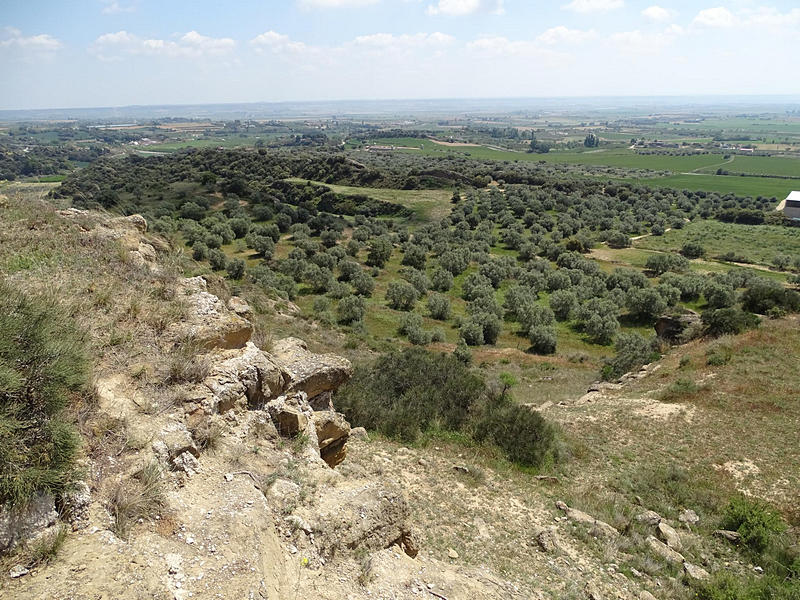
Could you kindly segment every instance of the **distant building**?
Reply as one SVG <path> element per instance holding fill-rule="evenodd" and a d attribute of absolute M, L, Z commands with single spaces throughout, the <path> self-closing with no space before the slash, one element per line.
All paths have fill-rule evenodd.
<path fill-rule="evenodd" d="M 800 219 L 800 191 L 792 191 L 785 200 L 783 212 L 786 217 L 794 219 Z"/>

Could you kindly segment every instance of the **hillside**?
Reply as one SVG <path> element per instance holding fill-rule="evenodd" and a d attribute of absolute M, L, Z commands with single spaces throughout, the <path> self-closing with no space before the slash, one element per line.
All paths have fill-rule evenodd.
<path fill-rule="evenodd" d="M 82 438 L 75 477 L 81 493 L 63 494 L 61 527 L 49 512 L 43 539 L 23 544 L 4 559 L 3 592 L 15 598 L 179 598 L 196 597 L 421 598 L 797 598 L 796 551 L 800 385 L 794 364 L 800 345 L 796 315 L 763 320 L 757 329 L 713 339 L 707 336 L 663 350 L 663 357 L 615 382 L 595 382 L 606 351 L 576 359 L 570 346 L 554 355 L 537 355 L 509 345 L 480 345 L 472 350 L 473 368 L 490 388 L 500 376 L 515 399 L 517 414 L 535 411 L 560 429 L 561 461 L 520 468 L 496 446 L 458 432 L 428 431 L 407 445 L 373 431 L 355 430 L 330 408 L 330 393 L 382 351 L 408 345 L 397 338 L 380 344 L 357 333 L 328 325 L 313 312 L 246 280 L 227 281 L 188 256 L 178 239 L 151 231 L 144 219 L 75 209 L 45 196 L 52 186 L 16 184 L 0 188 L 0 270 L 6 283 L 32 297 L 51 297 L 86 335 L 94 391 L 71 399 L 67 412 Z M 714 532 L 731 528 L 730 501 L 750 498 L 744 524 L 758 523 L 761 499 L 792 528 L 779 533 L 763 530 L 764 547 L 732 542 Z M 430 345 L 432 353 L 455 348 L 447 340 Z M 593 348 L 575 336 L 575 352 Z M 725 588 L 741 595 L 716 596 Z M 559 335 L 576 335 L 564 326 Z"/>

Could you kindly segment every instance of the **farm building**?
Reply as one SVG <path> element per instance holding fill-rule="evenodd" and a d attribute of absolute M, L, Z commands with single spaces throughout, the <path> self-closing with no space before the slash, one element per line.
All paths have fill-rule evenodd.
<path fill-rule="evenodd" d="M 784 215 L 789 218 L 796 219 L 800 219 L 800 191 L 792 191 L 785 200 L 785 204 L 783 210 Z"/>

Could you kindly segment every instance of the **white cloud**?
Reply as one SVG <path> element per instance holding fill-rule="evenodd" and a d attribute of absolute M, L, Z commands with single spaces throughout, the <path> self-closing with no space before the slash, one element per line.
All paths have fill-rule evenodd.
<path fill-rule="evenodd" d="M 428 34 L 420 33 L 412 35 L 407 34 L 397 35 L 382 33 L 356 37 L 351 44 L 359 46 L 366 46 L 378 48 L 396 48 L 441 47 L 449 45 L 455 41 L 455 37 L 439 32 Z"/>
<path fill-rule="evenodd" d="M 63 45 L 58 39 L 48 34 L 41 34 L 29 36 L 23 36 L 21 31 L 12 27 L 5 27 L 0 38 L 0 48 L 5 48 L 22 50 L 26 51 L 44 53 L 50 53 L 60 49 Z"/>
<path fill-rule="evenodd" d="M 772 27 L 784 27 L 800 25 L 800 8 L 795 8 L 786 13 L 780 13 L 777 9 L 769 7 L 761 7 L 745 12 L 744 18 L 747 23 Z"/>
<path fill-rule="evenodd" d="M 663 32 L 655 33 L 649 32 L 645 33 L 639 30 L 620 32 L 615 33 L 609 36 L 609 40 L 612 44 L 616 45 L 622 53 L 636 56 L 659 53 L 664 47 L 673 43 L 678 36 L 682 35 L 686 32 L 682 27 L 673 24 L 667 27 Z"/>
<path fill-rule="evenodd" d="M 467 48 L 472 51 L 482 55 L 493 57 L 536 57 L 553 56 L 553 52 L 542 48 L 533 41 L 525 40 L 509 40 L 508 38 L 500 36 L 482 37 L 468 43 Z"/>
<path fill-rule="evenodd" d="M 316 9 L 320 8 L 325 9 L 334 8 L 345 8 L 360 7 L 377 4 L 380 0 L 298 0 L 298 3 L 301 8 L 310 9 Z"/>
<path fill-rule="evenodd" d="M 235 41 L 230 38 L 214 38 L 203 35 L 195 31 L 191 31 L 178 37 L 175 41 L 159 39 L 143 39 L 124 30 L 114 33 L 100 35 L 89 50 L 103 60 L 118 60 L 127 55 L 140 55 L 163 56 L 171 58 L 186 58 L 219 57 L 229 55 L 235 48 Z"/>
<path fill-rule="evenodd" d="M 668 22 L 672 17 L 672 11 L 666 9 L 657 5 L 653 5 L 643 10 L 641 14 L 648 20 L 656 22 Z"/>
<path fill-rule="evenodd" d="M 701 10 L 692 21 L 692 25 L 716 28 L 725 28 L 732 27 L 738 24 L 738 20 L 726 7 L 716 7 L 702 10 Z"/>
<path fill-rule="evenodd" d="M 495 14 L 504 14 L 504 4 L 503 0 L 439 0 L 436 4 L 427 6 L 426 14 L 433 16 L 443 15 L 446 16 L 464 16 L 474 14 L 478 12 L 489 12 Z"/>
<path fill-rule="evenodd" d="M 302 42 L 294 41 L 290 39 L 288 35 L 278 33 L 274 31 L 270 30 L 255 37 L 248 43 L 260 53 L 268 50 L 274 53 L 289 52 L 298 53 L 307 50 L 309 47 Z"/>
<path fill-rule="evenodd" d="M 116 14 L 121 13 L 134 12 L 135 8 L 134 4 L 123 4 L 116 0 L 101 0 L 104 6 L 101 12 L 104 14 Z"/>
<path fill-rule="evenodd" d="M 564 26 L 556 26 L 545 31 L 536 38 L 537 42 L 547 45 L 566 44 L 578 44 L 597 38 L 597 34 L 594 30 L 585 31 L 574 29 L 570 29 Z"/>
<path fill-rule="evenodd" d="M 606 12 L 624 7 L 624 0 L 573 0 L 568 4 L 561 7 L 577 13 L 585 14 Z"/>

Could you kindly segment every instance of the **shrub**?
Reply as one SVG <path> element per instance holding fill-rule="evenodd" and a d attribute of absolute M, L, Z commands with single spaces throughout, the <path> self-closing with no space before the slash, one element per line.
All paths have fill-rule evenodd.
<path fill-rule="evenodd" d="M 426 258 L 426 252 L 424 248 L 415 244 L 408 244 L 405 249 L 401 264 L 412 267 L 419 270 L 423 270 L 425 268 Z"/>
<path fill-rule="evenodd" d="M 701 317 L 702 321 L 706 327 L 706 334 L 713 336 L 717 336 L 742 333 L 743 331 L 757 327 L 760 321 L 756 315 L 743 311 L 736 307 L 729 307 L 720 309 L 707 311 L 703 313 Z"/>
<path fill-rule="evenodd" d="M 644 267 L 657 276 L 667 272 L 667 271 L 682 272 L 687 270 L 689 266 L 688 260 L 683 256 L 672 254 L 662 254 L 660 253 L 649 256 Z"/>
<path fill-rule="evenodd" d="M 470 364 L 472 360 L 472 354 L 468 347 L 463 338 L 460 339 L 453 352 L 453 356 L 462 363 L 466 365 Z"/>
<path fill-rule="evenodd" d="M 700 258 L 705 255 L 705 250 L 703 246 L 697 243 L 692 242 L 688 242 L 683 245 L 679 253 L 687 258 L 692 259 Z"/>
<path fill-rule="evenodd" d="M 611 379 L 616 378 L 645 364 L 657 359 L 659 355 L 654 349 L 655 338 L 649 340 L 637 333 L 621 333 L 615 340 L 616 355 L 611 359 L 606 361 L 602 373 L 604 379 Z"/>
<path fill-rule="evenodd" d="M 470 404 L 484 393 L 484 382 L 454 357 L 413 348 L 382 356 L 369 366 L 357 367 L 351 380 L 337 391 L 335 402 L 338 409 L 345 413 L 352 423 L 379 431 L 385 435 L 412 443 L 423 433 L 435 427 L 454 431 L 462 429 L 468 420 Z"/>
<path fill-rule="evenodd" d="M 410 311 L 418 299 L 418 291 L 414 286 L 406 282 L 393 281 L 389 283 L 386 294 L 386 299 L 390 307 L 396 310 Z"/>
<path fill-rule="evenodd" d="M 733 305 L 735 301 L 735 290 L 730 286 L 715 280 L 710 280 L 703 291 L 703 293 L 710 308 L 716 309 L 729 307 Z"/>
<path fill-rule="evenodd" d="M 741 535 L 742 542 L 754 552 L 761 553 L 765 551 L 771 542 L 774 536 L 781 533 L 786 529 L 786 525 L 781 518 L 779 514 L 763 502 L 743 496 L 735 496 L 725 509 L 721 525 L 723 529 L 735 531 Z"/>
<path fill-rule="evenodd" d="M 651 321 L 664 312 L 667 308 L 667 303 L 661 295 L 658 290 L 652 287 L 645 288 L 631 288 L 626 295 L 626 305 L 632 317 L 639 321 Z"/>
<path fill-rule="evenodd" d="M 391 256 L 393 247 L 391 242 L 388 237 L 382 236 L 375 239 L 370 242 L 366 264 L 369 266 L 374 266 L 382 269 Z"/>
<path fill-rule="evenodd" d="M 453 355 L 429 353 L 422 349 L 412 348 L 382 356 L 370 365 L 357 367 L 351 380 L 339 389 L 335 399 L 336 405 L 353 424 L 377 430 L 385 435 L 408 442 L 416 441 L 422 434 L 439 431 L 460 432 L 472 436 L 476 441 L 492 443 L 499 447 L 509 459 L 523 465 L 540 467 L 559 459 L 559 443 L 557 431 L 538 412 L 519 409 L 508 394 L 494 395 L 488 393 L 484 380 Z M 461 353 L 469 353 L 468 349 L 462 346 Z"/>
<path fill-rule="evenodd" d="M 477 324 L 482 328 L 483 338 L 483 343 L 492 345 L 496 343 L 498 337 L 502 327 L 502 323 L 500 319 L 496 314 L 485 312 L 479 312 L 472 315 L 470 319 L 473 322 Z"/>
<path fill-rule="evenodd" d="M 432 318 L 439 320 L 444 321 L 450 318 L 451 310 L 451 305 L 450 300 L 446 295 L 440 294 L 432 294 L 428 297 L 427 306 Z"/>
<path fill-rule="evenodd" d="M 352 324 L 362 320 L 366 311 L 366 305 L 364 300 L 359 296 L 347 296 L 339 301 L 337 308 L 337 317 L 339 322 L 343 324 Z"/>
<path fill-rule="evenodd" d="M 793 312 L 800 310 L 800 294 L 793 290 L 785 289 L 780 283 L 762 278 L 755 278 L 748 286 L 742 295 L 742 308 L 753 313 L 765 314 L 771 309 L 777 307 Z"/>
<path fill-rule="evenodd" d="M 631 241 L 629 237 L 623 233 L 619 231 L 612 231 L 608 236 L 606 240 L 608 245 L 612 248 L 626 248 L 631 246 Z"/>
<path fill-rule="evenodd" d="M 69 480 L 79 440 L 73 428 L 62 415 L 70 399 L 87 390 L 89 378 L 89 363 L 86 352 L 84 336 L 54 301 L 29 296 L 0 281 L 0 504 L 22 505 L 39 492 L 58 493 Z"/>
<path fill-rule="evenodd" d="M 194 260 L 198 261 L 202 261 L 208 259 L 209 250 L 208 246 L 202 242 L 198 242 L 193 245 L 192 250 L 192 256 Z"/>
<path fill-rule="evenodd" d="M 489 441 L 501 449 L 509 460 L 524 466 L 541 467 L 557 462 L 560 457 L 560 451 L 557 430 L 536 411 L 521 408 L 507 395 L 501 395 L 498 399 L 484 396 L 476 408 L 472 427 L 474 436 L 477 441 Z"/>
<path fill-rule="evenodd" d="M 619 322 L 615 316 L 597 313 L 590 315 L 584 323 L 584 330 L 589 341 L 596 344 L 607 345 L 612 342 L 620 328 Z"/>
<path fill-rule="evenodd" d="M 375 285 L 374 279 L 370 275 L 359 268 L 359 271 L 350 278 L 350 282 L 357 295 L 369 297 L 374 289 Z"/>

